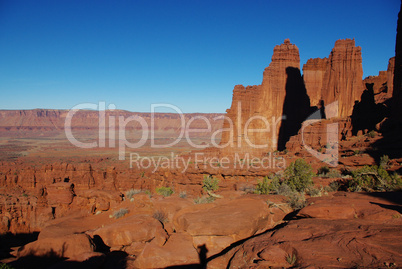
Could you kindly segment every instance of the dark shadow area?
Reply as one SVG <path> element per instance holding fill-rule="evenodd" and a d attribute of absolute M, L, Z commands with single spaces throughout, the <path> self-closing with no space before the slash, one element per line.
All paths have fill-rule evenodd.
<path fill-rule="evenodd" d="M 99 235 L 94 235 L 93 239 L 92 237 L 92 242 L 93 242 L 95 246 L 95 250 L 98 252 L 105 253 L 109 253 L 110 251 L 110 247 L 105 244 L 102 239 Z"/>
<path fill-rule="evenodd" d="M 378 198 L 383 199 L 390 202 L 394 204 L 397 204 L 402 206 L 402 192 L 401 192 L 395 191 L 397 192 L 374 192 L 366 193 L 366 195 Z"/>
<path fill-rule="evenodd" d="M 0 259 L 4 259 L 9 258 L 14 256 L 11 255 L 12 249 L 29 243 L 37 240 L 39 233 L 40 232 L 34 232 L 32 233 L 26 233 L 14 234 L 8 233 L 0 235 Z"/>
<path fill-rule="evenodd" d="M 367 193 L 367 195 L 385 200 L 391 203 L 393 203 L 393 205 L 386 204 L 374 202 L 369 203 L 374 204 L 384 208 L 394 210 L 402 214 L 402 192 L 394 191 L 396 192 L 375 192 Z"/>
<path fill-rule="evenodd" d="M 285 149 L 286 144 L 289 140 L 291 136 L 296 135 L 300 129 L 303 121 L 318 108 L 314 109 L 310 107 L 310 100 L 307 94 L 303 79 L 300 72 L 298 68 L 291 67 L 287 67 L 286 70 L 287 75 L 286 88 L 286 94 L 283 106 L 282 115 L 286 117 L 286 119 L 282 120 L 282 123 L 280 127 L 278 138 L 278 150 L 281 151 Z"/>
<path fill-rule="evenodd" d="M 111 268 L 123 269 L 127 267 L 128 253 L 121 251 L 114 251 L 110 252 L 110 247 L 104 244 L 103 240 L 99 236 L 95 235 L 92 241 L 94 243 L 95 247 L 93 256 L 88 256 L 88 258 L 82 262 L 69 260 L 61 254 L 52 250 L 44 255 L 38 255 L 34 252 L 16 259 L 12 259 L 7 264 L 13 268 L 19 269 L 20 268 L 28 269 L 41 268 L 86 268 L 102 268 L 106 269 Z M 22 234 L 14 235 L 8 234 L 0 236 L 1 254 L 8 253 L 8 255 L 3 255 L 1 259 L 10 258 L 17 258 L 9 254 L 13 247 L 20 247 L 26 244 L 37 240 L 39 232 L 32 234 Z"/>
<path fill-rule="evenodd" d="M 376 124 L 382 121 L 385 117 L 389 115 L 389 112 L 386 106 L 382 104 L 376 104 L 374 96 L 373 83 L 366 83 L 366 87 L 367 89 L 362 92 L 360 103 L 359 101 L 355 101 L 351 118 L 352 126 L 352 135 L 357 135 L 358 131 L 368 132 L 376 129 Z"/>
<path fill-rule="evenodd" d="M 14 261 L 7 264 L 16 269 L 22 268 L 26 269 L 45 268 L 54 267 L 52 266 L 56 264 L 66 260 L 66 258 L 61 257 L 56 253 L 53 250 L 45 255 L 38 255 L 32 254 L 22 257 L 21 257 Z"/>
<path fill-rule="evenodd" d="M 370 204 L 374 204 L 386 209 L 394 210 L 400 213 L 401 215 L 402 213 L 402 206 L 392 205 L 385 204 L 373 202 L 370 202 Z"/>

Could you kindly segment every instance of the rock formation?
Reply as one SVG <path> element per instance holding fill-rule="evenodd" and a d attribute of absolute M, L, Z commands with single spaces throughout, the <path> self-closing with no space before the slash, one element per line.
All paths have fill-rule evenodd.
<path fill-rule="evenodd" d="M 393 81 L 395 65 L 395 56 L 389 59 L 387 71 L 379 71 L 379 76 L 372 76 L 366 77 L 363 81 L 364 86 L 365 84 L 366 89 L 372 89 L 374 93 L 376 102 L 383 102 L 392 97 L 393 89 Z"/>
<path fill-rule="evenodd" d="M 221 145 L 224 153 L 239 152 L 245 152 L 254 153 L 263 151 L 276 150 L 278 147 L 278 142 L 284 145 L 282 141 L 292 134 L 295 134 L 309 109 L 310 105 L 299 70 L 300 66 L 299 51 L 296 45 L 290 43 L 289 39 L 286 39 L 283 44 L 275 46 L 274 51 L 270 65 L 266 68 L 263 74 L 263 80 L 261 85 L 245 87 L 241 85 L 236 85 L 233 92 L 233 96 L 231 108 L 227 110 L 227 118 L 224 122 L 224 130 L 231 127 L 232 132 L 224 132 L 222 135 Z M 286 116 L 286 121 L 281 122 L 282 116 Z"/>
<path fill-rule="evenodd" d="M 319 105 L 322 98 L 321 94 L 324 82 L 324 76 L 327 68 L 328 62 L 328 58 L 316 58 L 312 59 L 308 59 L 307 63 L 303 65 L 303 77 L 307 91 L 307 93 L 310 99 L 311 105 L 315 106 Z"/>
<path fill-rule="evenodd" d="M 350 39 L 337 40 L 328 58 L 320 59 L 321 58 L 309 59 L 303 67 L 303 77 L 312 105 L 317 105 L 321 99 L 325 105 L 338 101 L 338 117 L 343 118 L 351 115 L 355 101 L 359 100 L 364 88 L 362 82 L 363 71 L 362 66 L 361 48 L 355 46 L 355 41 Z"/>

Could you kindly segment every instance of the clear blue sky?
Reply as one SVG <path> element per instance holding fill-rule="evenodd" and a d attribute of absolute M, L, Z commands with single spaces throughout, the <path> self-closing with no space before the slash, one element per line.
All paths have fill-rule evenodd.
<path fill-rule="evenodd" d="M 97 103 L 101 101 L 115 104 L 117 108 L 133 111 L 150 112 L 150 103 L 169 103 L 179 107 L 184 112 L 223 112 L 230 107 L 233 87 L 237 84 L 252 85 L 261 83 L 263 70 L 270 62 L 274 46 L 283 42 L 286 37 L 299 48 L 302 66 L 308 58 L 327 57 L 337 39 L 355 38 L 356 44 L 362 47 L 364 77 L 370 75 L 377 75 L 379 70 L 386 70 L 388 59 L 394 55 L 397 17 L 400 5 L 400 0 L 356 1 L 262 1 L 174 0 L 148 1 L 84 1 L 64 0 L 38 1 L 0 0 L 0 109 L 21 109 L 48 108 L 67 109 L 84 102 Z"/>

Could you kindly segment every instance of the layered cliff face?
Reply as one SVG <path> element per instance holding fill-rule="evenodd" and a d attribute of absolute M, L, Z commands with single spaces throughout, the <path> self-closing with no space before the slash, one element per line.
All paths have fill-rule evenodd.
<path fill-rule="evenodd" d="M 307 91 L 307 93 L 310 99 L 311 105 L 315 106 L 319 105 L 322 98 L 321 94 L 324 82 L 324 76 L 327 68 L 328 62 L 328 58 L 315 58 L 313 59 L 309 59 L 306 64 L 303 65 L 303 77 Z"/>
<path fill-rule="evenodd" d="M 350 39 L 344 40 L 337 40 L 328 58 L 320 59 L 321 58 L 309 59 L 303 67 L 303 76 L 309 97 L 311 98 L 311 105 L 318 105 L 321 99 L 325 105 L 338 101 L 338 117 L 342 118 L 352 115 L 354 102 L 359 100 L 364 88 L 362 81 L 363 72 L 362 67 L 361 47 L 355 46 L 355 41 Z"/>
<path fill-rule="evenodd" d="M 224 123 L 224 130 L 232 129 L 232 132 L 225 131 L 222 136 L 221 145 L 224 153 L 237 152 L 244 152 L 255 153 L 263 151 L 276 150 L 279 144 L 284 144 L 282 141 L 297 129 L 310 107 L 309 100 L 306 93 L 300 72 L 300 64 L 299 51 L 296 45 L 290 43 L 289 39 L 285 39 L 284 43 L 275 47 L 271 63 L 265 70 L 263 74 L 263 80 L 261 85 L 245 87 L 239 84 L 234 88 L 231 108 L 227 110 L 227 119 Z M 281 122 L 283 116 L 287 118 Z"/>

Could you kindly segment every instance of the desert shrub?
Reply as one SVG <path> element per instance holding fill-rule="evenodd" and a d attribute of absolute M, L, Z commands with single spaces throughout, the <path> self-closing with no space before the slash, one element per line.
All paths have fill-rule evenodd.
<path fill-rule="evenodd" d="M 287 184 L 283 183 L 281 184 L 280 184 L 278 188 L 275 190 L 276 194 L 281 195 L 288 196 L 293 194 L 293 191 L 292 190 Z"/>
<path fill-rule="evenodd" d="M 179 197 L 185 199 L 183 198 L 187 198 L 187 193 L 184 191 L 179 193 Z"/>
<path fill-rule="evenodd" d="M 290 254 L 286 256 L 286 260 L 289 264 L 293 266 L 294 265 L 296 264 L 297 260 L 297 256 L 294 254 Z"/>
<path fill-rule="evenodd" d="M 163 224 L 167 222 L 168 222 L 168 215 L 163 211 L 159 210 L 157 211 L 153 214 L 153 218 L 154 218 Z"/>
<path fill-rule="evenodd" d="M 206 191 L 215 191 L 219 189 L 219 180 L 214 177 L 212 177 L 209 175 L 204 175 L 203 186 L 202 188 Z"/>
<path fill-rule="evenodd" d="M 281 183 L 279 175 L 271 174 L 269 176 L 264 177 L 262 181 L 258 181 L 254 193 L 259 194 L 268 194 L 272 192 L 277 192 L 278 188 L 280 187 Z"/>
<path fill-rule="evenodd" d="M 338 181 L 334 181 L 332 182 L 327 186 L 324 188 L 325 191 L 334 192 L 338 191 L 339 187 L 340 189 L 340 183 Z"/>
<path fill-rule="evenodd" d="M 161 186 L 163 187 L 156 188 L 156 192 L 161 195 L 165 197 L 171 196 L 174 192 L 170 187 L 165 187 Z"/>
<path fill-rule="evenodd" d="M 211 196 L 203 196 L 201 197 L 195 198 L 194 201 L 195 204 L 198 204 L 211 203 L 215 201 L 215 198 Z"/>
<path fill-rule="evenodd" d="M 371 131 L 367 133 L 367 136 L 371 138 L 374 138 L 376 136 L 376 132 L 373 130 L 371 130 Z"/>
<path fill-rule="evenodd" d="M 388 156 L 389 155 L 382 155 L 384 156 L 380 157 L 380 162 L 379 166 L 386 169 L 388 168 L 388 164 L 390 160 Z"/>
<path fill-rule="evenodd" d="M 334 169 L 330 169 L 330 170 L 326 175 L 326 177 L 331 178 L 338 178 L 342 177 L 342 175 L 338 170 Z"/>
<path fill-rule="evenodd" d="M 301 209 L 307 205 L 306 199 L 305 198 L 304 193 L 294 192 L 290 195 L 288 195 L 287 200 L 287 202 L 291 208 L 292 207 L 294 210 L 298 210 Z"/>
<path fill-rule="evenodd" d="M 311 197 L 321 197 L 324 190 L 322 188 L 320 189 L 313 187 L 309 187 L 311 188 L 306 189 L 306 193 Z"/>
<path fill-rule="evenodd" d="M 402 188 L 402 181 L 399 175 L 395 173 L 391 175 L 383 167 L 373 165 L 375 166 L 365 166 L 359 169 L 352 171 L 352 179 L 348 181 L 347 185 L 348 191 L 388 191 L 400 189 Z"/>
<path fill-rule="evenodd" d="M 0 263 L 0 269 L 13 269 L 16 267 L 12 267 L 12 266 L 5 263 Z"/>
<path fill-rule="evenodd" d="M 321 176 L 325 176 L 326 174 L 330 172 L 330 170 L 328 166 L 324 166 L 320 167 L 317 171 L 317 175 Z"/>
<path fill-rule="evenodd" d="M 131 189 L 127 191 L 125 195 L 126 198 L 130 199 L 134 197 L 134 195 L 135 195 L 142 192 L 141 190 L 135 189 Z"/>
<path fill-rule="evenodd" d="M 299 191 L 303 191 L 307 188 L 313 185 L 313 183 L 312 178 L 314 174 L 310 165 L 306 163 L 303 159 L 297 159 L 296 161 L 291 163 L 285 170 L 284 174 L 284 178 L 287 185 L 293 190 Z"/>
<path fill-rule="evenodd" d="M 112 215 L 113 218 L 117 219 L 122 217 L 126 215 L 129 211 L 128 209 L 122 208 L 122 209 L 117 210 L 119 211 L 115 211 Z"/>

